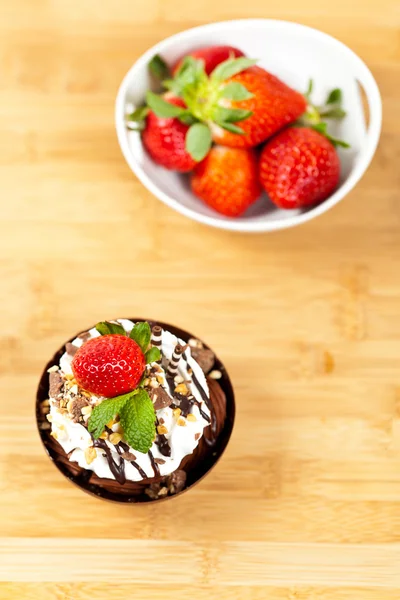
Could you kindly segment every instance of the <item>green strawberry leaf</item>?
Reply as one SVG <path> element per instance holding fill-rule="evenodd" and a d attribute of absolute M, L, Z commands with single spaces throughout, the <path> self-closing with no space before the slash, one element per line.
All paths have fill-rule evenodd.
<path fill-rule="evenodd" d="M 234 123 L 242 121 L 250 117 L 253 113 L 251 111 L 244 109 L 231 109 L 218 106 L 215 112 L 215 121 L 217 122 L 222 121 L 230 123 Z"/>
<path fill-rule="evenodd" d="M 342 93 L 341 89 L 337 88 L 334 88 L 328 95 L 326 100 L 326 104 L 341 104 L 342 100 Z"/>
<path fill-rule="evenodd" d="M 339 107 L 336 107 L 320 112 L 320 117 L 323 118 L 343 119 L 346 115 L 346 111 Z"/>
<path fill-rule="evenodd" d="M 103 432 L 106 424 L 115 417 L 115 415 L 119 414 L 125 404 L 135 392 L 134 393 L 130 392 L 130 393 L 117 397 L 103 400 L 100 404 L 94 407 L 88 421 L 88 431 L 92 434 L 95 439 L 98 439 Z"/>
<path fill-rule="evenodd" d="M 222 92 L 221 97 L 235 101 L 240 101 L 249 99 L 253 97 L 253 94 L 248 91 L 245 86 L 237 82 L 231 82 L 224 86 Z"/>
<path fill-rule="evenodd" d="M 160 96 L 150 91 L 148 91 L 146 95 L 147 105 L 158 117 L 163 118 L 171 118 L 179 117 L 184 114 L 187 114 L 187 110 L 183 108 L 170 103 L 165 100 Z"/>
<path fill-rule="evenodd" d="M 192 157 L 192 158 L 198 162 L 204 159 L 211 147 L 212 143 L 212 138 L 210 128 L 205 123 L 196 123 L 191 126 L 187 132 L 185 142 L 186 150 Z"/>
<path fill-rule="evenodd" d="M 312 79 L 310 79 L 308 85 L 308 87 L 304 95 L 305 97 L 305 98 L 309 100 L 311 95 L 313 91 L 314 83 Z"/>
<path fill-rule="evenodd" d="M 130 334 L 130 338 L 134 340 L 138 344 L 141 349 L 143 353 L 146 353 L 150 342 L 151 336 L 151 330 L 150 325 L 146 322 L 137 322 L 134 326 Z"/>
<path fill-rule="evenodd" d="M 185 114 L 180 117 L 179 116 L 179 121 L 180 121 L 186 125 L 190 126 L 198 122 L 196 118 L 193 115 L 189 114 Z"/>
<path fill-rule="evenodd" d="M 120 421 L 124 432 L 124 437 L 127 442 L 133 449 L 143 453 L 147 453 L 151 447 L 156 434 L 155 425 L 156 416 L 153 404 L 147 392 L 143 389 L 139 389 L 137 393 L 130 398 L 122 407 L 119 413 L 120 417 Z"/>
<path fill-rule="evenodd" d="M 131 122 L 142 123 L 145 119 L 147 116 L 149 112 L 149 108 L 145 106 L 137 108 L 134 112 L 133 112 L 127 115 L 126 119 Z"/>
<path fill-rule="evenodd" d="M 170 70 L 168 66 L 165 62 L 160 55 L 155 55 L 152 59 L 149 64 L 149 70 L 152 75 L 157 79 L 161 81 L 171 76 Z"/>
<path fill-rule="evenodd" d="M 188 88 L 197 88 L 202 83 L 207 82 L 207 76 L 204 70 L 203 62 L 187 55 L 183 60 L 181 65 L 174 79 L 175 85 L 179 86 L 181 93 Z"/>
<path fill-rule="evenodd" d="M 213 71 L 211 74 L 211 80 L 221 82 L 226 80 L 243 71 L 257 63 L 257 60 L 246 58 L 248 57 L 240 57 L 238 58 L 228 59 L 219 64 Z"/>
<path fill-rule="evenodd" d="M 240 135 L 246 135 L 245 131 L 241 128 L 231 123 L 222 121 L 218 121 L 218 125 L 224 129 L 232 133 L 234 133 Z"/>
<path fill-rule="evenodd" d="M 116 334 L 127 335 L 125 329 L 119 324 L 106 321 L 104 322 L 100 322 L 95 326 L 96 330 L 102 335 Z"/>
<path fill-rule="evenodd" d="M 146 364 L 149 364 L 160 360 L 161 358 L 161 353 L 158 347 L 153 346 L 146 352 L 145 356 Z"/>

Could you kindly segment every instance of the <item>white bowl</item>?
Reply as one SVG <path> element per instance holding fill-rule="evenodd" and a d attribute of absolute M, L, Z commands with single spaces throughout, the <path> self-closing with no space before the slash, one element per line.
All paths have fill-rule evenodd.
<path fill-rule="evenodd" d="M 349 48 L 334 38 L 315 29 L 291 22 L 263 19 L 246 19 L 215 23 L 190 29 L 165 39 L 151 48 L 140 57 L 125 76 L 117 95 L 115 116 L 118 139 L 127 163 L 146 188 L 167 205 L 190 218 L 212 226 L 230 230 L 250 232 L 272 231 L 301 224 L 325 212 L 348 194 L 365 172 L 374 154 L 380 135 L 382 111 L 380 94 L 375 80 L 364 62 Z M 241 218 L 228 218 L 218 214 L 193 195 L 190 189 L 189 178 L 157 166 L 144 151 L 139 133 L 126 129 L 125 120 L 127 105 L 140 105 L 150 84 L 148 72 L 148 63 L 155 54 L 160 54 L 170 64 L 189 51 L 203 46 L 216 44 L 231 45 L 240 48 L 248 57 L 259 58 L 259 64 L 299 91 L 306 90 L 310 77 L 314 80 L 313 100 L 317 104 L 323 100 L 330 89 L 338 86 L 343 90 L 344 106 L 348 117 L 333 126 L 332 133 L 351 144 L 351 150 L 339 150 L 342 167 L 340 185 L 326 201 L 312 209 L 284 211 L 275 207 L 266 196 L 261 197 Z M 368 124 L 364 113 L 361 87 L 368 102 L 369 120 Z"/>

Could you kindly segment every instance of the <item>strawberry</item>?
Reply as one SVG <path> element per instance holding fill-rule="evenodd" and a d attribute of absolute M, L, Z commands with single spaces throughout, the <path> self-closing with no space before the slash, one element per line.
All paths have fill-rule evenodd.
<path fill-rule="evenodd" d="M 145 357 L 140 347 L 133 339 L 120 334 L 111 334 L 90 339 L 79 348 L 72 361 L 72 368 L 74 376 L 79 386 L 86 390 L 99 396 L 112 397 L 124 394 L 134 389 L 139 383 L 145 368 Z"/>
<path fill-rule="evenodd" d="M 217 65 L 230 58 L 244 56 L 244 53 L 240 50 L 231 46 L 221 46 L 213 46 L 201 48 L 186 55 L 177 61 L 172 69 L 172 73 L 176 75 L 186 56 L 190 56 L 198 60 L 202 61 L 204 69 L 207 75 L 211 74 Z"/>
<path fill-rule="evenodd" d="M 191 171 L 196 164 L 196 160 L 187 152 L 185 145 L 185 139 L 189 127 L 185 124 L 175 117 L 159 117 L 152 111 L 148 111 L 142 135 L 143 143 L 147 151 L 153 160 L 157 163 L 168 169 L 175 170 L 183 173 Z M 172 94 L 168 93 L 163 96 L 166 103 L 184 109 L 185 105 L 184 101 L 180 98 L 174 97 Z"/>
<path fill-rule="evenodd" d="M 251 111 L 251 115 L 240 123 L 240 129 L 245 133 L 241 135 L 227 131 L 217 124 L 212 126 L 213 140 L 217 143 L 233 147 L 249 147 L 258 145 L 284 127 L 297 119 L 306 109 L 307 104 L 304 96 L 288 86 L 276 77 L 260 67 L 253 66 L 237 74 L 228 80 L 228 82 L 240 84 L 253 96 L 240 101 L 228 100 L 223 104 L 227 108 Z"/>
<path fill-rule="evenodd" d="M 260 162 L 260 181 L 272 201 L 280 208 L 289 209 L 308 207 L 319 203 L 328 197 L 338 185 L 340 173 L 340 163 L 334 144 L 337 140 L 329 139 L 318 131 L 305 127 L 293 127 L 282 131 L 266 144 L 262 152 Z"/>
<path fill-rule="evenodd" d="M 188 147 L 189 152 L 198 160 L 199 146 L 204 152 L 210 148 L 211 141 L 232 147 L 252 147 L 261 143 L 285 126 L 296 120 L 307 108 L 306 98 L 263 69 L 254 65 L 256 61 L 243 56 L 236 58 L 229 58 L 215 67 L 209 76 L 205 72 L 203 60 L 197 60 L 191 56 L 186 56 L 174 78 L 163 81 L 164 86 L 183 99 L 186 106 L 185 115 L 186 123 L 190 117 L 193 125 L 203 124 L 203 130 L 198 129 L 193 136 L 196 140 L 195 153 Z M 161 105 L 161 98 L 152 93 L 147 99 L 149 107 L 154 110 L 156 105 L 160 116 L 164 116 L 169 108 Z M 204 126 L 210 130 L 208 148 Z M 203 138 L 198 142 L 198 132 Z"/>
<path fill-rule="evenodd" d="M 214 146 L 205 158 L 195 169 L 191 179 L 191 184 L 193 192 L 212 208 L 223 215 L 230 217 L 236 217 L 244 213 L 248 207 L 256 201 L 262 191 L 258 181 L 258 170 L 257 159 L 254 149 L 242 149 Z"/>

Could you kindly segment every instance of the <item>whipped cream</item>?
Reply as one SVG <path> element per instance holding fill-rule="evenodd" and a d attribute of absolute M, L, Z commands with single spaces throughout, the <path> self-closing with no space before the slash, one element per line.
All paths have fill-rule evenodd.
<path fill-rule="evenodd" d="M 209 391 L 205 376 L 200 366 L 193 358 L 188 347 L 185 352 L 186 360 L 182 357 L 179 363 L 177 375 L 186 381 L 191 394 L 197 402 L 192 406 L 188 418 L 177 415 L 170 406 L 155 411 L 158 420 L 166 430 L 165 437 L 170 447 L 170 456 L 161 453 L 156 439 L 147 455 L 129 447 L 129 451 L 135 456 L 134 465 L 128 460 L 123 459 L 117 449 L 108 439 L 104 440 L 111 454 L 113 461 L 118 465 L 121 461 L 125 460 L 125 480 L 140 481 L 145 478 L 151 478 L 159 474 L 163 476 L 170 474 L 178 468 L 183 458 L 193 453 L 203 434 L 204 428 L 210 424 L 210 411 L 197 386 L 193 384 L 192 378 L 193 374 L 209 399 Z M 60 396 L 54 398 L 50 397 L 50 411 L 48 418 L 51 423 L 52 434 L 68 455 L 70 461 L 78 463 L 80 467 L 91 470 L 102 478 L 115 479 L 103 448 L 93 447 L 93 439 L 84 425 L 74 421 L 67 409 L 60 407 Z M 60 360 L 59 365 L 52 367 L 49 371 L 57 371 L 64 382 L 61 399 L 69 400 L 82 393 L 86 395 L 88 403 L 93 406 L 104 400 L 79 388 L 74 378 L 71 365 L 73 357 L 65 351 Z M 159 375 L 162 380 L 161 387 L 172 397 L 166 381 L 166 369 L 176 344 L 186 344 L 169 331 L 163 330 L 161 348 L 163 359 Z M 121 319 L 117 321 L 123 326 L 128 334 L 135 324 L 129 320 Z M 96 329 L 87 331 L 88 339 L 100 336 Z M 110 429 L 117 434 L 121 431 L 119 423 L 115 422 Z M 84 342 L 79 336 L 71 343 L 79 348 Z M 158 474 L 154 468 L 154 459 L 156 459 Z"/>

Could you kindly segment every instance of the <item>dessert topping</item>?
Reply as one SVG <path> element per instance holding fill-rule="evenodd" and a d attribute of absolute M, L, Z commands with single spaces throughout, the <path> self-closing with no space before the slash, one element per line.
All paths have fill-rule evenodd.
<path fill-rule="evenodd" d="M 57 369 L 57 371 L 54 371 L 50 372 L 49 381 L 49 393 L 50 397 L 56 399 L 59 394 L 60 394 L 64 384 L 64 382 L 60 374 Z"/>

